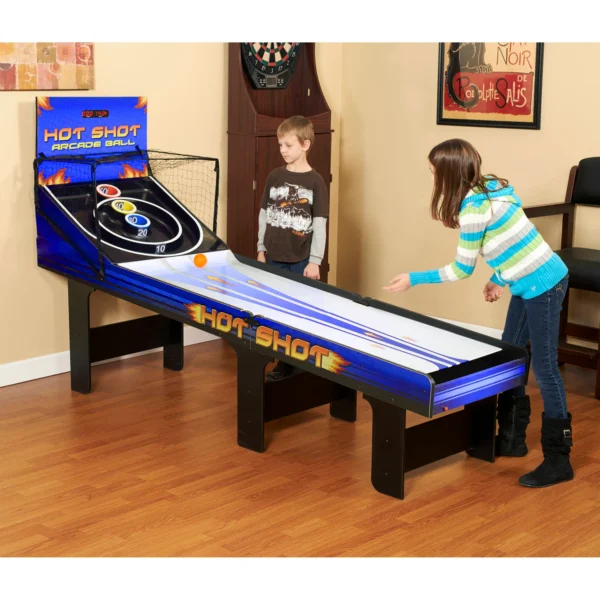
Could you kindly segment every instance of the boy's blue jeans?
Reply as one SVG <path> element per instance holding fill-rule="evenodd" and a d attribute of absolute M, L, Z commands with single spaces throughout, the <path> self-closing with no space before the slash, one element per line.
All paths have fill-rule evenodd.
<path fill-rule="evenodd" d="M 511 299 L 501 340 L 524 348 L 529 340 L 531 344 L 531 366 L 541 392 L 546 418 L 567 418 L 567 407 L 565 389 L 558 366 L 558 342 L 560 314 L 568 286 L 568 274 L 554 287 L 540 295 L 526 300 L 515 295 Z M 515 389 L 515 396 L 525 396 L 525 386 Z"/>
<path fill-rule="evenodd" d="M 274 261 L 267 259 L 267 263 L 275 267 L 290 271 L 297 274 L 303 275 L 305 269 L 309 262 L 309 258 L 299 262 L 294 263 L 290 263 Z"/>

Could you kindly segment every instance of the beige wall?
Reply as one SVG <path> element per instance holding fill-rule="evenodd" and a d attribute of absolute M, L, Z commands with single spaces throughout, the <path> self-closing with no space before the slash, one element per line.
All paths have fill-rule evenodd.
<path fill-rule="evenodd" d="M 33 161 L 35 153 L 35 95 L 46 95 L 42 92 L 0 92 L 0 120 L 2 135 L 0 142 L 0 247 L 2 254 L 0 283 L 3 292 L 0 298 L 3 338 L 0 348 L 0 364 L 68 350 L 67 286 L 64 278 L 41 269 L 36 266 L 35 224 L 33 200 Z M 201 154 L 222 158 L 226 156 L 226 63 L 224 44 L 96 44 L 96 89 L 88 92 L 59 92 L 51 95 L 130 96 L 147 96 L 149 100 L 149 145 L 161 149 Z M 92 295 L 92 325 L 98 325 L 152 313 L 98 292 Z"/>
<path fill-rule="evenodd" d="M 403 295 L 390 296 L 380 289 L 398 272 L 442 267 L 454 258 L 458 234 L 429 219 L 428 208 L 432 184 L 426 158 L 432 146 L 447 138 L 462 137 L 473 143 L 483 156 L 485 171 L 508 177 L 526 206 L 563 201 L 570 167 L 586 156 L 600 156 L 600 113 L 596 99 L 600 94 L 600 80 L 589 76 L 600 60 L 600 44 L 546 44 L 543 72 L 542 127 L 540 131 L 436 125 L 436 105 L 438 44 L 386 44 L 385 60 L 373 60 L 372 44 L 344 44 L 343 53 L 338 266 L 338 285 L 424 314 L 501 329 L 510 297 L 509 292 L 496 304 L 484 303 L 481 292 L 492 271 L 481 259 L 473 276 L 466 281 L 442 285 L 418 286 Z M 577 210 L 576 244 L 600 249 L 600 209 L 582 208 Z M 597 294 L 574 292 L 571 319 L 598 327 L 600 308 Z M 536 219 L 535 224 L 554 248 L 559 244 L 560 217 Z"/>
<path fill-rule="evenodd" d="M 36 267 L 36 257 L 32 162 L 35 154 L 35 96 L 44 92 L 0 92 L 0 324 L 0 365 L 68 350 L 67 286 L 64 278 Z M 221 181 L 219 233 L 224 239 L 226 230 L 227 163 L 227 44 L 150 44 L 102 43 L 96 45 L 96 89 L 88 92 L 57 92 L 50 95 L 131 96 L 147 96 L 149 100 L 148 122 L 150 147 L 216 157 L 221 160 Z M 340 119 L 341 75 L 334 67 L 341 59 L 342 44 L 318 44 L 317 59 L 321 82 L 333 113 L 334 130 Z M 92 326 L 109 323 L 152 313 L 96 291 L 92 296 Z M 338 180 L 339 133 L 335 132 L 333 144 L 332 238 L 337 228 L 335 216 Z"/>
<path fill-rule="evenodd" d="M 541 132 L 435 126 L 437 44 L 387 44 L 385 61 L 371 61 L 372 45 L 318 43 L 317 66 L 321 85 L 332 112 L 333 134 L 330 239 L 331 282 L 371 296 L 389 300 L 380 289 L 397 271 L 438 267 L 453 258 L 457 235 L 430 221 L 427 210 L 431 184 L 425 158 L 431 146 L 447 137 L 462 136 L 470 140 L 482 151 L 487 169 L 509 177 L 527 205 L 563 200 L 568 168 L 582 157 L 600 154 L 597 133 L 600 129 L 600 113 L 593 105 L 593 98 L 600 93 L 600 83 L 588 75 L 600 61 L 600 45 L 546 44 Z M 0 286 L 1 341 L 0 365 L 66 350 L 68 345 L 66 280 L 36 267 L 32 164 L 35 150 L 35 92 L 1 92 L 0 97 Z M 227 55 L 226 44 L 102 44 L 96 46 L 96 89 L 89 92 L 68 92 L 64 95 L 140 95 L 149 96 L 149 142 L 151 147 L 215 156 L 221 160 L 221 201 L 219 235 L 226 237 Z M 490 270 L 482 263 L 469 281 L 443 286 L 424 286 L 392 299 L 397 304 L 427 314 L 501 329 L 509 297 L 494 305 L 485 304 L 479 297 Z M 97 292 L 92 297 L 93 326 L 148 314 L 141 309 Z M 580 209 L 576 235 L 577 242 L 600 248 L 600 211 Z M 578 294 L 574 315 L 576 321 L 595 325 L 600 315 L 595 295 Z M 552 244 L 558 243 L 558 219 L 537 220 L 537 225 Z M 565 84 L 565 72 L 571 81 L 586 82 L 579 86 Z"/>
<path fill-rule="evenodd" d="M 340 165 L 340 139 L 342 92 L 342 78 L 343 44 L 335 43 L 318 43 L 316 47 L 316 53 L 317 71 L 322 91 L 326 99 L 332 114 L 332 148 L 331 165 L 332 181 L 330 187 L 329 249 L 329 256 L 330 270 L 328 282 L 336 286 L 337 279 L 338 247 L 339 201 L 340 177 L 339 173 Z"/>

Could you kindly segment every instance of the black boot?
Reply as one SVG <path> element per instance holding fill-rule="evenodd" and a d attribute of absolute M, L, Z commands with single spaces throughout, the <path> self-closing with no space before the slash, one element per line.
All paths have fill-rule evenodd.
<path fill-rule="evenodd" d="M 278 361 L 277 365 L 267 374 L 266 381 L 270 382 L 274 381 L 278 381 L 296 374 L 299 371 L 293 366 L 281 361 Z"/>
<path fill-rule="evenodd" d="M 526 455 L 528 451 L 525 441 L 526 433 L 526 428 L 530 421 L 530 399 L 528 395 L 514 397 L 512 390 L 500 395 L 498 401 L 498 422 L 499 426 L 496 438 L 496 456 L 506 456 L 521 457 Z"/>
<path fill-rule="evenodd" d="M 574 475 L 569 459 L 570 449 L 572 445 L 571 414 L 567 413 L 567 419 L 547 418 L 542 412 L 542 433 L 541 440 L 544 460 L 535 470 L 520 477 L 519 482 L 522 486 L 538 488 L 550 486 L 560 482 L 572 480 Z"/>

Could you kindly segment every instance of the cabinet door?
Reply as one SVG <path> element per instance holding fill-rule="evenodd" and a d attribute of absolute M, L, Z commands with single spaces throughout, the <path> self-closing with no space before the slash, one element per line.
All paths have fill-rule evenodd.
<path fill-rule="evenodd" d="M 257 149 L 256 153 L 257 159 L 257 188 L 255 198 L 255 223 L 256 239 L 258 234 L 258 216 L 267 177 L 272 170 L 285 164 L 280 154 L 277 136 L 257 137 Z M 308 155 L 309 164 L 322 176 L 326 184 L 328 193 L 330 189 L 330 167 L 331 145 L 331 134 L 316 134 L 314 144 Z M 324 257 L 321 268 L 321 280 L 327 282 L 329 267 L 328 259 L 329 233 L 329 221 L 328 219 L 327 232 L 327 243 Z"/>
<path fill-rule="evenodd" d="M 256 258 L 257 229 L 254 206 L 257 193 L 256 186 L 256 140 L 254 136 L 242 135 L 228 135 L 227 207 L 227 233 L 226 242 L 230 249 L 235 253 L 252 258 Z"/>
<path fill-rule="evenodd" d="M 268 175 L 276 168 L 286 164 L 280 154 L 277 137 L 273 136 L 268 137 L 257 137 L 256 140 L 256 174 L 257 188 L 255 196 L 255 206 L 256 222 L 258 225 L 258 214 L 260 210 L 263 195 Z"/>

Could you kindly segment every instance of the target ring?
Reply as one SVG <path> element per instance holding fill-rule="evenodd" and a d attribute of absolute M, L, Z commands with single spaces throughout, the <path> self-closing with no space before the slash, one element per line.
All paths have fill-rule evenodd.
<path fill-rule="evenodd" d="M 159 254 L 161 258 L 181 256 L 188 254 L 196 250 L 203 244 L 204 238 L 203 227 L 198 219 L 174 196 L 155 179 L 152 177 L 148 178 L 174 203 L 188 216 L 193 238 L 190 243 L 192 247 L 171 251 L 155 251 L 164 243 L 150 247 L 142 245 L 136 240 L 129 238 L 121 238 L 136 246 L 135 250 L 115 241 L 111 242 L 103 238 L 99 239 L 102 245 L 128 254 L 144 257 L 153 257 Z M 92 240 L 98 240 L 98 236 L 94 230 L 93 223 L 88 225 L 75 216 L 70 208 L 64 203 L 66 199 L 59 196 L 47 185 L 42 185 L 43 189 L 64 212 L 75 226 L 87 235 Z M 96 211 L 92 209 L 91 213 L 94 220 Z M 140 201 L 135 198 L 127 198 L 136 202 Z M 109 229 L 105 228 L 109 233 L 115 237 Z"/>
<path fill-rule="evenodd" d="M 123 236 L 113 231 L 104 225 L 100 220 L 98 221 L 101 227 L 112 235 L 130 243 L 135 243 L 148 246 L 153 246 L 166 245 L 176 241 L 181 237 L 183 231 L 179 220 L 167 210 L 157 204 L 144 200 L 129 198 L 121 198 L 121 200 L 126 200 L 131 202 L 133 199 L 138 205 L 143 204 L 151 206 L 166 214 L 177 227 L 177 232 L 175 236 L 170 239 L 155 242 L 151 241 L 145 241 Z M 111 201 L 109 198 L 97 204 L 99 209 L 104 204 Z"/>
<path fill-rule="evenodd" d="M 151 223 L 150 219 L 144 215 L 136 213 L 131 213 L 127 215 L 126 214 L 125 219 L 126 223 L 136 228 L 148 228 Z"/>
<path fill-rule="evenodd" d="M 120 196 L 121 192 L 119 188 L 111 184 L 99 184 L 96 188 L 97 193 L 102 196 L 106 198 L 114 198 Z"/>
<path fill-rule="evenodd" d="M 128 214 L 133 213 L 137 210 L 135 204 L 132 202 L 120 198 L 111 202 L 111 206 L 115 211 L 124 215 Z M 103 202 L 99 203 L 99 207 L 100 206 Z"/>

